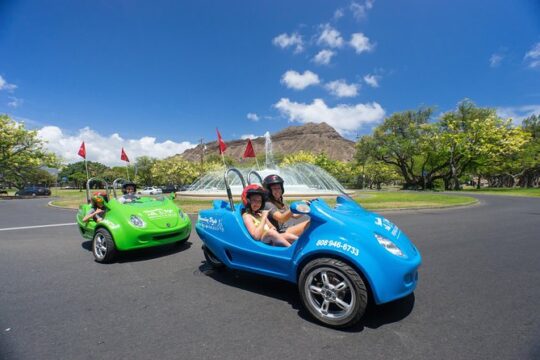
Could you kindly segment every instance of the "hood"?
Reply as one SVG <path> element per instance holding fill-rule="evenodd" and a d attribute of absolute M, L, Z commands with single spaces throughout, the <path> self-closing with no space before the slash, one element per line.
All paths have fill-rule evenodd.
<path fill-rule="evenodd" d="M 139 203 L 125 204 L 115 204 L 115 210 L 121 211 L 129 222 L 130 215 L 135 215 L 142 219 L 146 223 L 148 227 L 156 227 L 160 229 L 166 229 L 178 226 L 180 221 L 179 210 L 173 202 L 167 199 L 163 201 L 148 201 Z"/>
<path fill-rule="evenodd" d="M 354 201 L 341 196 L 337 198 L 336 206 L 333 208 L 329 206 L 323 201 L 317 201 L 312 208 L 313 210 L 309 215 L 317 218 L 323 222 L 333 223 L 341 225 L 340 228 L 345 229 L 349 236 L 357 241 L 362 241 L 363 239 L 370 238 L 374 241 L 376 241 L 374 233 L 381 235 L 392 241 L 406 254 L 412 255 L 418 252 L 406 235 L 394 224 L 383 216 L 376 213 L 370 212 L 364 209 Z"/>

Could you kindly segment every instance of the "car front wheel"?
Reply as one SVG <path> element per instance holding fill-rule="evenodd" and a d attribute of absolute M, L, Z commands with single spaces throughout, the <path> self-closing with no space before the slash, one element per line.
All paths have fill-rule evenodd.
<path fill-rule="evenodd" d="M 208 263 L 212 268 L 217 269 L 224 269 L 225 265 L 208 249 L 204 244 L 202 248 L 207 264 Z"/>
<path fill-rule="evenodd" d="M 321 258 L 310 261 L 302 270 L 298 282 L 299 290 L 304 307 L 308 310 L 311 315 L 324 324 L 331 327 L 340 328 L 352 326 L 359 321 L 365 312 L 367 305 L 368 295 L 365 284 L 357 271 L 347 264 L 336 259 L 328 258 Z"/>
<path fill-rule="evenodd" d="M 114 242 L 110 233 L 104 228 L 100 228 L 95 232 L 92 243 L 92 250 L 96 261 L 100 263 L 109 263 L 113 260 L 115 256 L 117 251 Z"/>

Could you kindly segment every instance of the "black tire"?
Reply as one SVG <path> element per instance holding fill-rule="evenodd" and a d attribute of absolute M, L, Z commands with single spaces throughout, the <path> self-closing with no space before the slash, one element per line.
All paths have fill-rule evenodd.
<path fill-rule="evenodd" d="M 100 263 L 110 263 L 115 257 L 117 253 L 116 247 L 112 237 L 110 233 L 104 228 L 99 228 L 95 233 L 92 242 L 92 252 L 96 261 Z"/>
<path fill-rule="evenodd" d="M 303 305 L 315 319 L 328 326 L 336 328 L 350 327 L 359 321 L 365 313 L 368 301 L 368 293 L 363 280 L 356 270 L 344 262 L 331 258 L 320 258 L 311 261 L 304 266 L 300 274 L 298 285 Z"/>
<path fill-rule="evenodd" d="M 224 269 L 226 265 L 222 263 L 207 247 L 203 245 L 202 248 L 206 261 L 212 268 L 217 269 Z"/>

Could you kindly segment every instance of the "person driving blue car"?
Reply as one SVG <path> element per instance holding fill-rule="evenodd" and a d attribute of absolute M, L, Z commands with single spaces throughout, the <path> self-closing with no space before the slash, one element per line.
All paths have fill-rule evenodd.
<path fill-rule="evenodd" d="M 303 221 L 297 220 L 305 216 L 302 215 L 293 214 L 288 205 L 284 203 L 283 197 L 284 191 L 284 181 L 278 174 L 272 174 L 265 177 L 263 181 L 263 185 L 268 194 L 268 201 L 264 209 L 268 211 L 268 219 L 277 229 L 281 233 L 290 233 L 299 236 L 306 230 L 310 223 L 309 219 Z"/>

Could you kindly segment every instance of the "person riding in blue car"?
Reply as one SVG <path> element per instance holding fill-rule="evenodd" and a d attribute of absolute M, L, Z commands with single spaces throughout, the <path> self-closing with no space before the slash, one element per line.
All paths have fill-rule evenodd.
<path fill-rule="evenodd" d="M 304 217 L 303 215 L 295 214 L 292 213 L 288 205 L 285 204 L 283 200 L 284 188 L 284 181 L 278 174 L 273 174 L 265 177 L 262 184 L 268 193 L 268 201 L 264 209 L 268 211 L 268 219 L 277 230 L 280 233 L 287 233 L 296 235 L 298 237 L 306 230 L 310 223 L 309 218 L 303 221 L 297 220 Z"/>
<path fill-rule="evenodd" d="M 258 185 L 253 184 L 246 187 L 242 194 L 242 201 L 245 208 L 242 215 L 244 223 L 248 231 L 253 238 L 267 244 L 278 246 L 288 247 L 299 237 L 291 233 L 279 233 L 274 225 L 268 220 L 268 211 L 262 210 L 264 209 L 266 193 L 264 189 Z"/>

